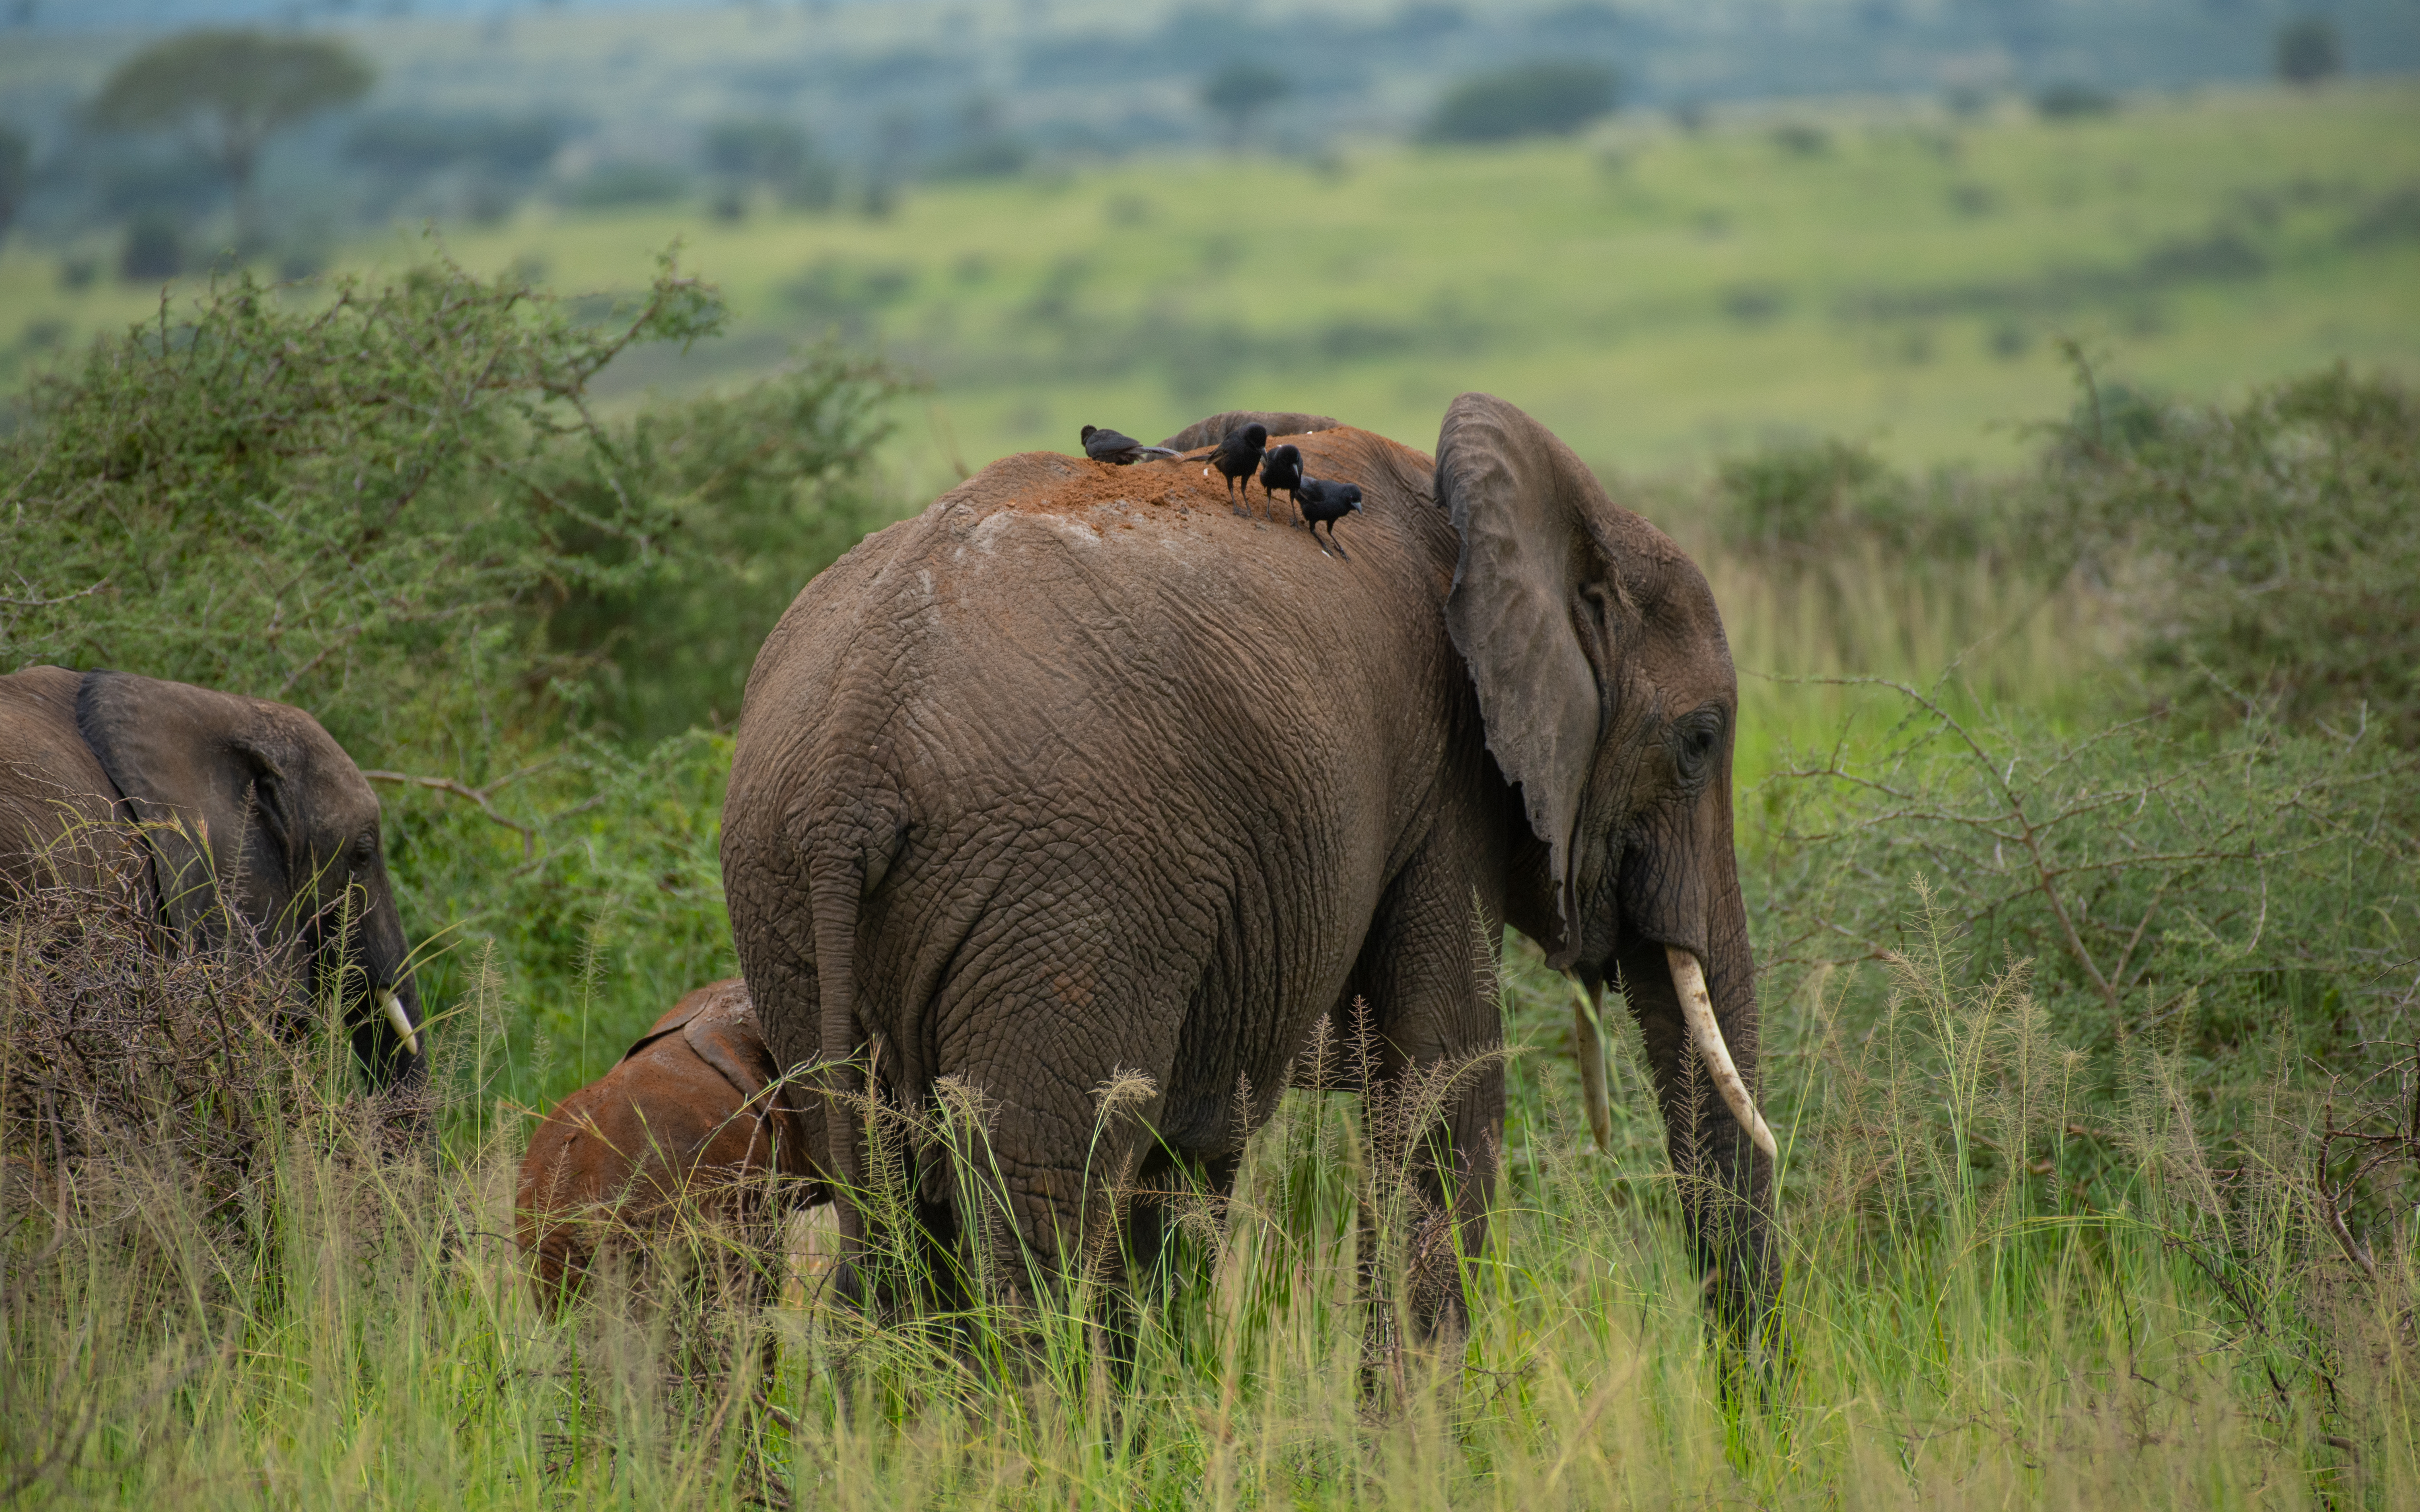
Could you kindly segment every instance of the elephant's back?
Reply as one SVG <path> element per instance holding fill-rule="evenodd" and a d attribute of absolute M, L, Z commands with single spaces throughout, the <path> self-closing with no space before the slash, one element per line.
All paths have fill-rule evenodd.
<path fill-rule="evenodd" d="M 88 884 L 98 868 L 98 835 L 115 820 L 116 788 L 79 732 L 75 713 L 82 673 L 42 665 L 0 677 L 0 887 L 27 885 L 50 869 L 42 864 L 46 853 L 56 861 L 59 875 Z M 65 852 L 54 849 L 65 839 Z"/>
<path fill-rule="evenodd" d="M 1387 658 L 1402 651 L 1402 632 L 1435 620 L 1450 581 L 1454 557 L 1450 523 L 1428 500 L 1429 458 L 1377 435 L 1347 427 L 1298 436 L 1307 472 L 1361 484 L 1369 502 L 1339 532 L 1350 559 L 1326 554 L 1308 532 L 1290 526 L 1291 505 L 1253 495 L 1255 518 L 1237 517 L 1223 482 L 1199 457 L 1118 467 L 1052 453 L 1023 453 L 994 463 L 913 517 L 874 534 L 805 586 L 761 649 L 749 682 L 739 741 L 745 747 L 830 715 L 887 686 L 902 700 L 960 676 L 995 689 L 1021 651 L 1060 656 L 1057 673 L 1018 693 L 1066 696 L 1083 672 L 1086 647 L 1114 647 L 1100 673 L 1233 675 L 1241 657 L 1275 675 L 1291 644 L 1347 669 L 1361 652 Z"/>
<path fill-rule="evenodd" d="M 1366 793 L 1388 787 L 1387 753 L 1434 750 L 1437 710 L 1403 693 L 1431 685 L 1453 656 L 1440 615 L 1454 560 L 1451 525 L 1428 499 L 1429 458 L 1372 433 L 1345 428 L 1299 436 L 1307 472 L 1361 483 L 1369 503 L 1340 532 L 1348 558 L 1326 554 L 1305 529 L 1233 515 L 1221 479 L 1203 478 L 1201 458 L 1118 467 L 1044 452 L 1001 458 L 915 517 L 875 534 L 804 588 L 763 647 L 749 681 L 726 807 L 725 856 L 756 846 L 778 868 L 806 828 L 841 826 L 866 836 L 969 804 L 1012 807 L 1024 824 L 1099 815 L 1098 783 L 1116 791 L 1122 823 L 1157 828 L 1166 806 L 1238 781 L 1295 794 L 1308 810 L 1348 761 Z"/>

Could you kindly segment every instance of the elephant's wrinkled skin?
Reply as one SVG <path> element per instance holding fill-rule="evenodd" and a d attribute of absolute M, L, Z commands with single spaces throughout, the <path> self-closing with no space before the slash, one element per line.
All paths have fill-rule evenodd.
<path fill-rule="evenodd" d="M 520 1168 L 517 1198 L 517 1242 L 533 1266 L 533 1285 L 541 1304 L 552 1306 L 578 1288 L 604 1247 L 638 1248 L 676 1216 L 746 1222 L 766 1217 L 770 1207 L 808 1206 L 830 1199 L 817 1179 L 821 1128 L 819 1112 L 802 1114 L 774 1071 L 743 981 L 729 979 L 697 989 L 681 999 L 607 1074 L 562 1101 L 534 1136 Z"/>
<path fill-rule="evenodd" d="M 1664 533 L 1612 503 L 1576 456 L 1517 409 L 1474 393 L 1449 409 L 1436 458 L 1315 416 L 1222 414 L 1171 440 L 1195 449 L 1251 418 L 1302 447 L 1306 473 L 1359 484 L 1368 505 L 1349 563 L 1322 555 L 1300 532 L 1232 517 L 1197 459 L 1119 470 L 1049 453 L 1010 456 L 861 546 L 805 588 L 761 651 L 749 683 L 725 812 L 723 869 L 739 956 L 778 1062 L 823 1065 L 833 1087 L 922 1103 L 943 1076 L 978 1088 L 997 1109 L 990 1140 L 1025 1247 L 1064 1261 L 1107 1216 L 1100 1182 L 1134 1165 L 1140 1185 L 1179 1159 L 1223 1185 L 1323 1017 L 1340 1032 L 1357 997 L 1373 1014 L 1380 1079 L 1497 1047 L 1499 1015 L 1473 968 L 1478 933 L 1509 920 L 1593 988 L 1618 976 L 1645 1031 L 1690 1226 L 1734 1319 L 1761 1293 L 1769 1171 L 1693 1058 L 1667 947 L 1701 961 L 1724 1039 L 1752 1086 L 1758 1021 L 1729 806 L 1735 675 L 1707 582 Z M 1466 1250 L 1481 1242 L 1501 1133 L 1502 1075 L 1491 1062 L 1463 1075 L 1422 1178 L 1433 1203 L 1451 1202 Z M 1146 1072 L 1156 1093 L 1095 1145 L 1095 1089 L 1121 1070 Z M 916 1171 L 923 1213 L 945 1241 L 956 1227 L 950 1178 L 926 1152 Z M 833 1120 L 832 1173 L 845 1189 L 866 1178 L 862 1128 Z M 1460 1285 L 1446 1280 L 1420 1324 L 1461 1321 Z M 843 1245 L 862 1244 L 863 1215 L 842 1205 Z"/>
<path fill-rule="evenodd" d="M 420 1008 L 398 910 L 384 866 L 377 796 L 349 756 L 308 714 L 287 705 L 115 671 L 35 667 L 0 678 L 0 900 L 14 889 L 56 881 L 88 887 L 114 874 L 135 887 L 145 910 L 174 938 L 216 939 L 232 915 L 268 940 L 308 959 L 315 990 L 340 994 L 356 1053 L 380 1080 L 412 1087 L 425 1082 Z M 408 1047 L 398 1017 L 413 1031 Z"/>

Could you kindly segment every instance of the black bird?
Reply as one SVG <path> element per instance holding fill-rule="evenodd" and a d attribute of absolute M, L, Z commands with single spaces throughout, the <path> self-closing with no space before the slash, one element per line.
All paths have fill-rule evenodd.
<path fill-rule="evenodd" d="M 1321 522 L 1328 524 L 1328 539 L 1340 559 L 1350 560 L 1335 538 L 1333 525 L 1346 514 L 1362 511 L 1362 494 L 1358 485 L 1305 477 L 1296 484 L 1293 491 L 1297 505 L 1310 521 L 1315 542 Z"/>
<path fill-rule="evenodd" d="M 1272 499 L 1275 489 L 1283 488 L 1294 498 L 1302 479 L 1301 455 L 1298 447 L 1290 443 L 1272 448 L 1266 454 L 1259 475 L 1264 491 L 1264 501 Z M 1295 523 L 1298 529 L 1302 524 L 1297 499 Z"/>
<path fill-rule="evenodd" d="M 1206 460 L 1225 477 L 1232 502 L 1237 479 L 1244 480 L 1247 486 L 1245 500 L 1249 501 L 1249 483 L 1260 467 L 1268 434 L 1265 425 L 1256 422 L 1229 432 Z M 1242 506 L 1233 506 L 1237 515 L 1248 515 L 1249 511 Z"/>
<path fill-rule="evenodd" d="M 1171 448 L 1143 445 L 1132 438 L 1113 429 L 1087 424 L 1081 427 L 1080 438 L 1085 453 L 1091 459 L 1120 466 L 1129 465 L 1145 458 L 1167 458 L 1181 455 Z"/>

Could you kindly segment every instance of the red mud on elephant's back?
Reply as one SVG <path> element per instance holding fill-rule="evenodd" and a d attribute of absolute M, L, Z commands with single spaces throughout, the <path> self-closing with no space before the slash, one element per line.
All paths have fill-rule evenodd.
<path fill-rule="evenodd" d="M 1264 501 L 1256 480 L 1241 484 L 1233 493 L 1215 471 L 1205 477 L 1206 455 L 1118 466 L 1051 452 L 1031 452 L 1005 456 L 990 464 L 954 494 L 979 483 L 987 501 L 1023 513 L 1072 516 L 1120 505 L 1165 512 L 1167 517 L 1181 520 L 1190 512 L 1211 511 L 1227 519 L 1239 492 L 1249 495 L 1257 511 Z M 1369 485 L 1363 474 L 1380 455 L 1389 454 L 1425 473 L 1432 465 L 1428 457 L 1375 434 L 1351 426 L 1306 434 L 1269 438 L 1269 446 L 1291 442 L 1302 448 L 1305 473 Z M 1289 506 L 1280 499 L 1270 505 L 1282 516 Z"/>

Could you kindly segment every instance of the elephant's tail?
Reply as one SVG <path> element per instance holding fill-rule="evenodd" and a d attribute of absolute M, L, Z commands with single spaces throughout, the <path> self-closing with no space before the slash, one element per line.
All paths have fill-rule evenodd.
<path fill-rule="evenodd" d="M 866 1235 L 861 1212 L 850 1196 L 867 1190 L 870 1083 L 863 1055 L 868 1043 L 858 1016 L 854 957 L 867 870 L 861 849 L 853 846 L 817 847 L 807 862 L 809 907 L 818 998 L 819 1057 L 828 1095 L 825 1126 L 843 1239 L 852 1259 Z"/>

